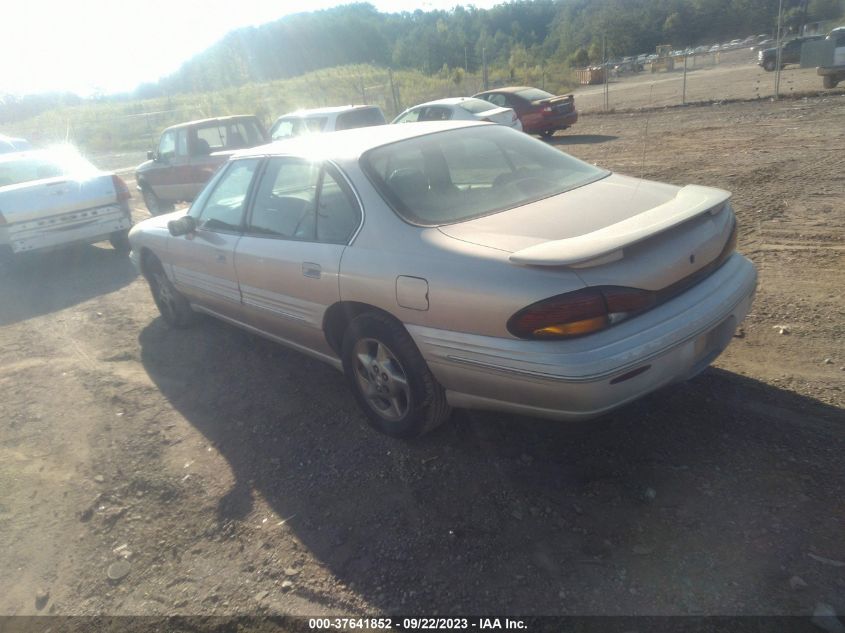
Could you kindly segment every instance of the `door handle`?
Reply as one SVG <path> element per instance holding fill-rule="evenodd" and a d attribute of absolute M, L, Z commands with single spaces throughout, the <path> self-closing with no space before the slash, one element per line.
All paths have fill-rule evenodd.
<path fill-rule="evenodd" d="M 321 278 L 321 267 L 319 264 L 307 262 L 302 263 L 302 274 L 307 277 L 314 278 L 318 279 Z"/>

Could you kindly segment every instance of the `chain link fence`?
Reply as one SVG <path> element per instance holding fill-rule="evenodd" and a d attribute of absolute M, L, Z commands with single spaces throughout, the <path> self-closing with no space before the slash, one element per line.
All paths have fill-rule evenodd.
<path fill-rule="evenodd" d="M 608 65 L 606 79 L 601 66 L 593 70 L 594 83 L 580 86 L 575 92 L 578 109 L 582 113 L 642 109 L 705 102 L 713 102 L 782 97 L 794 94 L 817 93 L 822 90 L 822 81 L 814 68 L 801 68 L 798 59 L 787 62 L 781 71 L 764 69 L 759 63 L 759 48 L 746 47 L 732 50 L 668 56 L 658 59 L 653 66 L 647 62 L 639 69 L 619 69 Z M 774 44 L 764 44 L 765 49 Z"/>

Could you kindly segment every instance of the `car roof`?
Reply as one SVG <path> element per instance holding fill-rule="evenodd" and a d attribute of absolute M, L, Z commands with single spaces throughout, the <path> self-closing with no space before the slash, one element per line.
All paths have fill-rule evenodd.
<path fill-rule="evenodd" d="M 418 104 L 407 109 L 411 110 L 420 107 L 438 105 L 458 105 L 463 102 L 471 100 L 478 101 L 483 101 L 473 97 L 449 97 Z M 491 109 L 495 109 L 497 107 L 490 103 Z"/>
<path fill-rule="evenodd" d="M 382 125 L 309 135 L 280 140 L 261 146 L 240 150 L 233 154 L 233 158 L 240 158 L 273 155 L 286 155 L 309 156 L 315 159 L 356 159 L 368 150 L 403 140 L 458 128 L 491 125 L 493 124 L 473 121 L 440 121 L 436 122 L 419 122 L 396 125 Z"/>
<path fill-rule="evenodd" d="M 515 93 L 533 88 L 529 86 L 512 86 L 508 87 L 505 87 L 488 90 L 477 94 L 485 94 L 497 92 L 506 93 Z"/>
<path fill-rule="evenodd" d="M 247 118 L 252 119 L 256 119 L 255 115 L 245 114 L 240 115 L 233 115 L 195 120 L 174 125 L 164 129 L 164 131 L 181 128 L 189 126 L 198 125 L 206 123 L 219 122 L 225 122 L 233 120 L 243 119 Z"/>
<path fill-rule="evenodd" d="M 340 106 L 306 109 L 302 109 L 287 113 L 280 116 L 279 119 L 287 117 L 296 117 L 313 116 L 335 114 L 353 110 L 370 109 L 381 109 L 375 105 L 347 105 L 345 106 Z"/>

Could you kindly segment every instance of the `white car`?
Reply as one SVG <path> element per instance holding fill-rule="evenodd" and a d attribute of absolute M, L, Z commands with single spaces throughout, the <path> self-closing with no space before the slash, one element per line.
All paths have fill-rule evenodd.
<path fill-rule="evenodd" d="M 512 108 L 496 106 L 482 99 L 465 97 L 447 98 L 416 105 L 406 110 L 394 119 L 391 123 L 405 123 L 429 121 L 461 120 L 490 122 L 504 125 L 522 131 L 523 127 L 516 113 Z"/>
<path fill-rule="evenodd" d="M 270 130 L 270 138 L 274 141 L 309 134 L 381 125 L 386 123 L 384 115 L 379 106 L 369 105 L 349 105 L 345 106 L 300 110 L 283 115 L 276 120 Z"/>
<path fill-rule="evenodd" d="M 25 139 L 6 136 L 4 135 L 0 135 L 0 154 L 5 153 L 25 151 L 31 149 L 30 143 Z"/>
<path fill-rule="evenodd" d="M 93 243 L 109 239 L 114 249 L 124 254 L 129 252 L 128 232 L 132 225 L 129 201 L 131 194 L 126 184 L 116 175 L 100 170 L 70 148 L 0 154 L 0 257 L 7 260 L 22 252 L 48 250 L 75 243 Z"/>

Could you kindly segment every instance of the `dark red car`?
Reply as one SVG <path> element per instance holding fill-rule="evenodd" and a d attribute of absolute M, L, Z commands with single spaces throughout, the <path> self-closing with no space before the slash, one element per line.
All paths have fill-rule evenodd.
<path fill-rule="evenodd" d="M 505 87 L 486 91 L 473 96 L 485 100 L 496 105 L 514 109 L 523 126 L 523 131 L 532 134 L 539 134 L 545 137 L 551 137 L 555 131 L 569 128 L 577 121 L 578 115 L 575 107 L 573 95 L 557 96 L 542 90 L 530 87 Z"/>
<path fill-rule="evenodd" d="M 172 211 L 176 202 L 193 200 L 219 166 L 226 161 L 234 151 L 263 144 L 269 141 L 266 132 L 258 118 L 252 115 L 236 115 L 188 122 L 169 127 L 162 132 L 157 149 L 148 153 L 148 160 L 137 167 L 136 172 L 137 185 L 151 214 L 156 215 Z"/>

